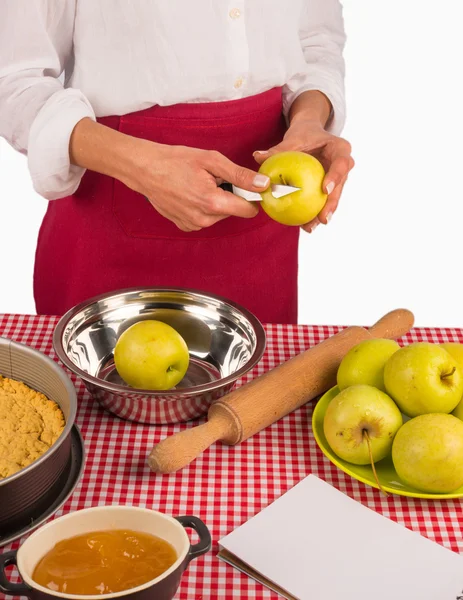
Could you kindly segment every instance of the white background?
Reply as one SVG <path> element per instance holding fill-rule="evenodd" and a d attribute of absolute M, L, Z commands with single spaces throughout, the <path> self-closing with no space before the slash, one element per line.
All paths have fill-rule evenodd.
<path fill-rule="evenodd" d="M 404 306 L 414 311 L 419 326 L 463 327 L 461 226 L 463 215 L 463 196 L 461 178 L 463 167 L 463 103 L 462 78 L 463 41 L 460 0 L 442 0 L 438 3 L 424 0 L 343 0 L 348 41 L 346 48 L 348 121 L 343 135 L 352 142 L 356 165 L 345 190 L 340 207 L 328 227 L 321 226 L 311 235 L 302 235 L 300 251 L 300 322 L 316 324 L 370 324 L 388 310 Z M 25 160 L 0 139 L 0 312 L 35 313 L 32 292 L 32 269 L 37 233 L 47 203 L 32 191 Z"/>

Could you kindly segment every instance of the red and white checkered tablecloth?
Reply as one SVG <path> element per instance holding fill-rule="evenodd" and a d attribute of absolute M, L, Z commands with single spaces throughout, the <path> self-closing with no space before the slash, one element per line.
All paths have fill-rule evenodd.
<path fill-rule="evenodd" d="M 279 598 L 276 594 L 216 558 L 218 540 L 257 513 L 309 474 L 313 473 L 363 504 L 457 552 L 463 552 L 463 510 L 461 500 L 427 501 L 390 495 L 385 499 L 377 490 L 352 479 L 332 465 L 319 450 L 311 433 L 312 403 L 306 405 L 239 445 L 231 447 L 216 443 L 189 466 L 172 475 L 156 475 L 149 470 L 146 459 L 153 445 L 174 432 L 197 425 L 198 421 L 185 424 L 162 426 L 140 425 L 118 419 L 105 412 L 92 400 L 81 381 L 70 374 L 78 393 L 79 407 L 76 421 L 84 438 L 87 456 L 83 476 L 73 494 L 53 518 L 77 509 L 106 504 L 131 504 L 155 509 L 171 515 L 192 514 L 202 519 L 210 529 L 213 540 L 212 552 L 192 562 L 183 577 L 176 598 L 183 600 Z M 309 326 L 267 325 L 268 342 L 264 357 L 252 372 L 237 384 L 242 384 L 340 330 L 338 326 Z M 55 358 L 52 348 L 52 334 L 58 318 L 37 316 L 0 315 L 0 335 L 26 344 Z M 401 340 L 408 343 L 416 341 L 463 341 L 463 330 L 416 328 Z M 19 541 L 1 550 L 6 551 L 19 545 Z"/>

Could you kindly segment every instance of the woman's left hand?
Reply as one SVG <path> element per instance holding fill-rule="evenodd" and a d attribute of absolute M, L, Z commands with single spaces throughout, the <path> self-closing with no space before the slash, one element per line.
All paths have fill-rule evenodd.
<path fill-rule="evenodd" d="M 317 217 L 302 227 L 306 231 L 312 233 L 319 223 L 327 224 L 337 208 L 341 194 L 349 172 L 354 166 L 354 161 L 351 155 L 351 144 L 346 140 L 331 134 L 324 129 L 320 122 L 300 119 L 294 121 L 288 129 L 281 143 L 265 151 L 258 151 L 254 153 L 254 158 L 260 165 L 265 159 L 274 154 L 285 151 L 300 151 L 308 153 L 317 158 L 322 164 L 326 173 L 323 183 L 323 189 L 328 195 L 327 202 Z"/>

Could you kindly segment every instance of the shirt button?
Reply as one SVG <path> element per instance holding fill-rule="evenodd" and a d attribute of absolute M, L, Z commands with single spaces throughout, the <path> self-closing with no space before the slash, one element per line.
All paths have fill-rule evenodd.
<path fill-rule="evenodd" d="M 243 78 L 239 77 L 241 78 L 236 79 L 235 84 L 234 82 L 234 87 L 237 89 L 241 88 L 244 82 Z"/>
<path fill-rule="evenodd" d="M 234 8 L 230 10 L 229 14 L 230 18 L 235 19 L 239 18 L 241 16 L 241 12 L 238 8 Z"/>

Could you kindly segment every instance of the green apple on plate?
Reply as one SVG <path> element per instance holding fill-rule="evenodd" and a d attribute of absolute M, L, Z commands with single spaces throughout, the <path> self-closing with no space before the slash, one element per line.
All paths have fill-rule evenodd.
<path fill-rule="evenodd" d="M 402 348 L 393 354 L 386 363 L 384 369 L 384 382 L 387 393 L 391 396 L 405 415 L 412 417 L 428 413 L 451 413 L 463 398 L 463 371 L 454 358 L 444 349 L 437 344 L 422 342 L 416 342 Z"/>
<path fill-rule="evenodd" d="M 163 322 L 155 320 L 142 320 L 131 326 L 122 333 L 117 341 L 114 352 L 114 360 L 117 371 L 121 378 L 129 385 L 133 387 L 148 390 L 167 390 L 176 386 L 183 378 L 189 366 L 189 354 L 188 347 L 182 336 L 171 326 Z"/>
<path fill-rule="evenodd" d="M 448 352 L 455 360 L 463 371 L 463 344 L 456 342 L 446 342 L 439 345 Z M 463 395 L 462 399 L 453 411 L 452 414 L 462 420 L 463 420 Z"/>
<path fill-rule="evenodd" d="M 456 342 L 446 342 L 440 344 L 440 347 L 447 351 L 457 362 L 463 370 L 463 344 Z"/>
<path fill-rule="evenodd" d="M 343 459 L 358 465 L 363 465 L 378 461 L 390 454 L 394 437 L 403 422 L 402 415 L 393 400 L 383 392 L 369 385 L 353 385 L 343 390 L 331 401 L 326 410 L 324 421 L 324 434 L 334 452 Z"/>
<path fill-rule="evenodd" d="M 354 464 L 338 456 L 331 447 L 324 433 L 324 419 L 329 405 L 341 392 L 337 386 L 329 390 L 319 399 L 314 408 L 312 418 L 312 430 L 318 446 L 326 457 L 341 470 L 355 479 L 375 488 L 380 489 L 384 492 L 409 497 L 438 500 L 463 497 L 463 485 L 451 492 L 443 493 L 434 493 L 421 490 L 402 480 L 395 469 L 391 454 L 374 463 L 374 470 L 371 464 L 361 465 Z M 397 432 L 394 441 L 401 430 L 411 421 L 407 421 Z"/>
<path fill-rule="evenodd" d="M 425 492 L 438 493 L 451 493 L 463 486 L 463 422 L 453 415 L 440 413 L 428 413 L 411 419 L 400 428 L 394 439 L 392 447 L 392 458 L 394 466 L 401 480 L 412 486 Z"/>
<path fill-rule="evenodd" d="M 386 393 L 383 374 L 385 365 L 387 361 L 396 351 L 400 349 L 400 345 L 395 340 L 378 338 L 365 340 L 351 348 L 343 358 L 339 366 L 337 373 L 337 384 L 340 389 L 343 390 L 350 386 L 358 384 L 370 385 Z"/>
<path fill-rule="evenodd" d="M 285 225 L 299 226 L 308 223 L 317 216 L 327 202 L 327 195 L 322 188 L 325 172 L 321 163 L 314 157 L 303 152 L 293 151 L 286 151 L 271 156 L 263 162 L 258 172 L 268 176 L 272 184 L 287 185 L 301 189 L 279 198 L 274 197 L 270 188 L 261 193 L 262 200 L 261 207 L 273 220 Z"/>

